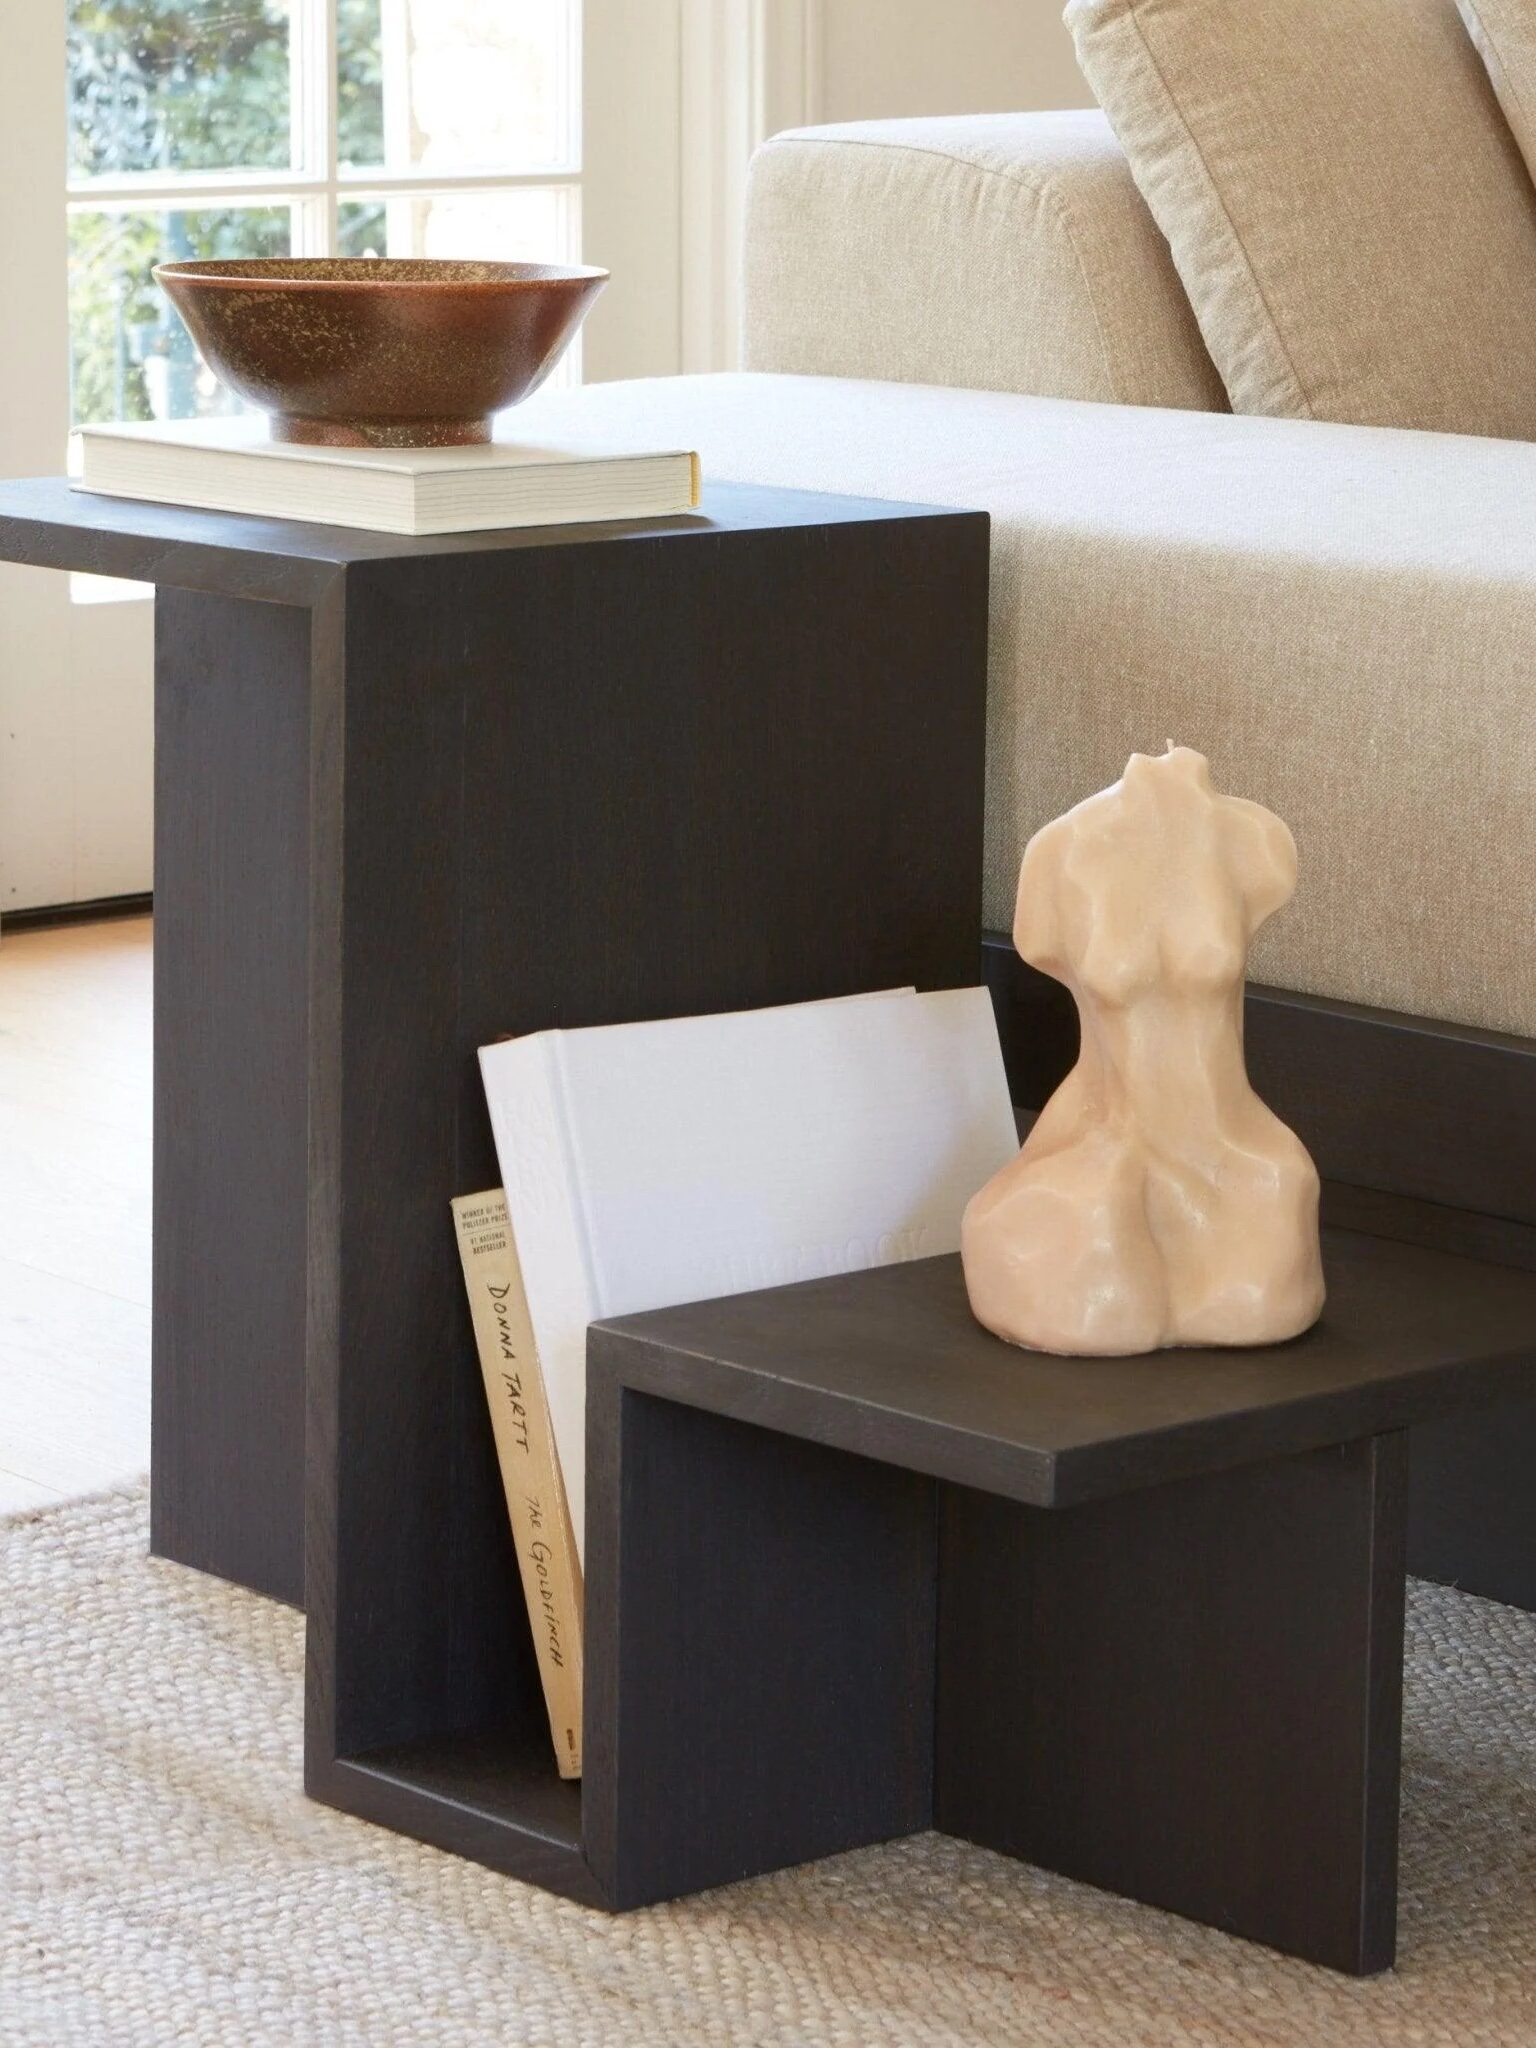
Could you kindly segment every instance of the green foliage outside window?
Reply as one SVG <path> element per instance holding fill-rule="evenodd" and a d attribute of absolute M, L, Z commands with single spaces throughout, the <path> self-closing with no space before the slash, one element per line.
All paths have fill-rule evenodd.
<path fill-rule="evenodd" d="M 73 0 L 68 14 L 72 169 L 76 175 L 111 176 L 147 170 L 195 170 L 236 166 L 279 170 L 289 162 L 288 22 L 285 9 L 266 0 Z"/>
<path fill-rule="evenodd" d="M 382 41 L 379 0 L 338 0 L 337 19 L 338 101 L 337 111 L 338 161 L 345 166 L 372 167 L 384 164 Z"/>
<path fill-rule="evenodd" d="M 76 213 L 70 219 L 70 296 L 73 416 L 76 424 L 113 419 L 144 420 L 231 410 L 235 401 L 220 387 L 208 392 L 189 335 L 149 276 L 153 264 L 166 259 L 285 255 L 291 246 L 289 212 L 283 205 L 263 209 Z"/>

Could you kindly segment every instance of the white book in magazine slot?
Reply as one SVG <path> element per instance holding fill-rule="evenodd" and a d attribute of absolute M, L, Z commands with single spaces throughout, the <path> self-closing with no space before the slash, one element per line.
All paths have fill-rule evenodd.
<path fill-rule="evenodd" d="M 577 1544 L 583 1548 L 586 1331 L 593 1320 L 958 1250 L 961 1218 L 969 1197 L 1016 1154 L 1018 1141 L 991 1003 L 985 989 L 970 988 L 534 1034 L 481 1049 L 484 1084 Z"/>

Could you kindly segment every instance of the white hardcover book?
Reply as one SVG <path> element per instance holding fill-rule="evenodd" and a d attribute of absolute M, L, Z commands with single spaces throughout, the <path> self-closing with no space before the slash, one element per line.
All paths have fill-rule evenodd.
<path fill-rule="evenodd" d="M 272 443 L 263 416 L 244 414 L 205 420 L 100 425 L 81 428 L 81 472 L 75 487 L 89 492 L 248 515 L 295 519 L 414 536 L 667 515 L 691 511 L 699 502 L 698 457 L 690 451 L 614 452 L 594 443 L 554 446 L 521 442 L 503 421 L 490 445 L 455 448 L 338 448 Z"/>
<path fill-rule="evenodd" d="M 975 988 L 529 1035 L 481 1049 L 482 1073 L 578 1548 L 584 1553 L 586 1327 L 604 1317 L 956 1251 L 965 1202 L 1018 1151 L 1017 1134 L 989 995 Z"/>

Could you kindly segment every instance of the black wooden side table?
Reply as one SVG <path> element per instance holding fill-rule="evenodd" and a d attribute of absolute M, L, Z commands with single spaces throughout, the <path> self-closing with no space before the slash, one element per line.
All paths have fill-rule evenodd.
<path fill-rule="evenodd" d="M 0 484 L 0 558 L 156 583 L 156 719 L 153 1548 L 309 1608 L 309 1782 L 320 1795 L 369 1811 L 377 1780 L 344 1760 L 388 1743 L 412 1744 L 422 1831 L 487 1828 L 463 1803 L 483 1781 L 527 1818 L 523 1852 L 537 1870 L 564 1866 L 572 1798 L 538 1748 L 523 1782 L 518 1748 L 538 1686 L 446 1204 L 497 1178 L 474 1052 L 497 1034 L 976 980 L 980 923 L 988 556 L 986 515 L 725 485 L 709 488 L 698 516 L 418 540 L 88 497 L 57 479 Z"/>
<path fill-rule="evenodd" d="M 1536 1382 L 1536 1275 L 1346 1233 L 1327 1233 L 1328 1305 L 1322 1324 L 1296 1343 L 1259 1351 L 1189 1351 L 1114 1362 L 1060 1359 L 1011 1350 L 971 1321 L 958 1259 L 933 1260 L 598 1324 L 589 1339 L 588 1698 L 582 1852 L 608 1904 L 632 1906 L 930 1826 L 1356 1975 L 1388 1967 L 1395 1942 L 1408 1427 L 1529 1393 Z"/>

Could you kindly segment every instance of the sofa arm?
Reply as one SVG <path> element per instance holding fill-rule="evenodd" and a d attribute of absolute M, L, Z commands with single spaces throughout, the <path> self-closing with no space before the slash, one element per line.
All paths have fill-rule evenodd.
<path fill-rule="evenodd" d="M 1089 111 L 882 121 L 786 132 L 759 149 L 750 168 L 746 228 L 744 357 L 750 369 L 956 386 L 1185 409 L 1226 410 L 1224 389 L 1205 351 L 1165 244 L 1102 114 Z"/>

